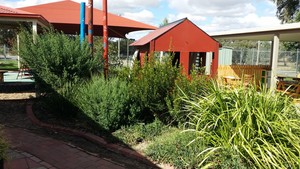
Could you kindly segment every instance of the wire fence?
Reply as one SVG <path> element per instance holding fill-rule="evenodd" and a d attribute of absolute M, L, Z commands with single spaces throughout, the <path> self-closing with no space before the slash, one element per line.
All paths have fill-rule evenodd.
<path fill-rule="evenodd" d="M 258 51 L 257 49 L 244 49 L 242 50 L 232 50 L 232 61 L 231 65 L 271 65 L 271 51 L 262 50 Z M 278 74 L 285 75 L 293 76 L 298 74 L 299 72 L 300 74 L 300 51 L 299 49 L 296 51 L 281 51 L 279 52 L 278 61 L 278 68 L 277 70 Z M 227 57 L 231 57 L 229 56 L 224 56 Z"/>

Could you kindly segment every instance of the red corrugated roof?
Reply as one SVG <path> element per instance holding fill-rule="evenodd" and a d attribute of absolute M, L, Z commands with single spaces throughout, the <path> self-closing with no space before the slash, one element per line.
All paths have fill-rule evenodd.
<path fill-rule="evenodd" d="M 46 25 L 50 23 L 44 18 L 44 17 L 39 14 L 32 13 L 18 9 L 10 8 L 11 7 L 1 6 L 0 4 L 0 17 L 11 18 L 15 18 L 32 19 L 36 19 L 42 23 Z"/>
<path fill-rule="evenodd" d="M 2 6 L 0 4 L 0 13 L 3 14 L 24 14 L 29 15 L 27 14 L 32 14 L 32 13 L 21 10 L 16 9 L 8 7 Z"/>
<path fill-rule="evenodd" d="M 142 46 L 157 38 L 170 30 L 188 18 L 184 18 L 179 20 L 178 20 L 167 25 L 157 29 L 151 32 L 147 35 L 136 41 L 129 45 L 132 46 Z"/>
<path fill-rule="evenodd" d="M 19 8 L 20 9 L 26 11 L 40 14 L 46 18 L 50 23 L 55 25 L 59 25 L 58 27 L 62 29 L 65 24 L 74 25 L 79 25 L 80 19 L 80 4 L 69 0 L 64 0 L 62 1 L 56 2 L 27 7 Z M 115 27 L 114 31 L 121 31 L 121 34 L 127 33 L 132 31 L 143 30 L 151 30 L 156 29 L 156 27 L 146 24 L 129 19 L 109 13 L 108 14 L 108 26 L 112 29 Z M 103 22 L 102 20 L 103 16 L 102 11 L 94 8 L 93 12 L 94 20 L 93 22 L 95 26 L 101 26 L 102 28 Z M 86 6 L 86 17 L 87 15 L 88 9 Z M 88 22 L 86 18 L 86 24 Z M 79 28 L 78 30 L 77 32 L 79 32 Z"/>

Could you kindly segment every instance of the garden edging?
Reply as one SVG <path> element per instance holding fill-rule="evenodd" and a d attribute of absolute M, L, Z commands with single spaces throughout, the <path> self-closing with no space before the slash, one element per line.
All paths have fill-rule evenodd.
<path fill-rule="evenodd" d="M 101 145 L 105 147 L 109 150 L 123 155 L 132 158 L 148 163 L 149 163 L 145 156 L 144 156 L 138 152 L 135 151 L 116 144 L 109 143 L 104 139 L 98 136 L 92 134 L 64 127 L 45 123 L 40 121 L 34 114 L 32 108 L 33 103 L 29 102 L 26 106 L 26 111 L 27 115 L 33 124 L 37 125 L 41 127 L 69 134 L 81 137 L 86 139 L 94 143 Z"/>

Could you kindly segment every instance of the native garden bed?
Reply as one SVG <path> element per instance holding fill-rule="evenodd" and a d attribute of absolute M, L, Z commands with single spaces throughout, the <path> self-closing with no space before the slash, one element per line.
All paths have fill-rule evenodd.
<path fill-rule="evenodd" d="M 300 163 L 299 153 L 300 149 L 300 131 L 299 112 L 288 96 L 272 92 L 264 88 L 236 86 L 232 88 L 219 83 L 214 79 L 209 79 L 205 76 L 198 75 L 195 70 L 189 77 L 182 74 L 181 68 L 174 67 L 172 63 L 172 54 L 162 62 L 153 58 L 145 62 L 142 68 L 136 63 L 132 69 L 121 67 L 110 68 L 109 77 L 105 79 L 102 73 L 102 65 L 98 58 L 91 56 L 90 48 L 87 43 L 79 44 L 79 39 L 51 31 L 37 37 L 35 45 L 31 40 L 32 36 L 25 32 L 21 33 L 22 44 L 20 52 L 27 63 L 33 70 L 36 82 L 42 95 L 38 107 L 34 109 L 37 117 L 46 122 L 54 123 L 104 136 L 108 139 L 121 142 L 142 152 L 154 161 L 161 163 L 167 163 L 177 168 L 298 168 Z M 95 57 L 102 54 L 94 54 Z"/>

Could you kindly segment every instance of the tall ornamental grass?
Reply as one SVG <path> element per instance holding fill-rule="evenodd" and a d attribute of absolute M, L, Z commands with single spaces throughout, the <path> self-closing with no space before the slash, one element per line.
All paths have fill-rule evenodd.
<path fill-rule="evenodd" d="M 299 155 L 300 149 L 300 119 L 299 112 L 289 97 L 263 89 L 258 92 L 254 87 L 242 88 L 229 88 L 215 84 L 212 87 L 211 93 L 205 96 L 191 97 L 193 98 L 185 97 L 182 99 L 186 102 L 185 110 L 191 122 L 187 123 L 188 131 L 194 131 L 197 135 L 197 139 L 202 139 L 207 143 L 208 147 L 203 150 L 199 150 L 199 158 L 203 159 L 198 165 L 202 167 L 211 167 L 216 166 L 218 162 L 213 160 L 223 151 L 228 152 L 232 151 L 243 157 L 248 164 L 257 168 L 300 168 L 300 159 Z"/>

